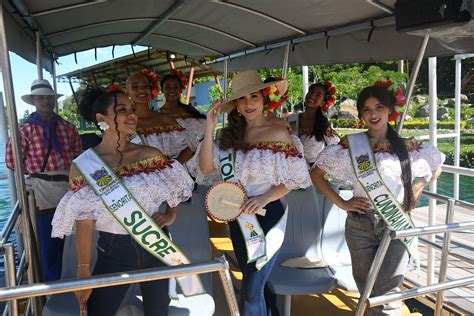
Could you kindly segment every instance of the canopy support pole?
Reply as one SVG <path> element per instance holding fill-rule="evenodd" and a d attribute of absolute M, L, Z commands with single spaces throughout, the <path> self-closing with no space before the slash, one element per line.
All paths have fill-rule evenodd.
<path fill-rule="evenodd" d="M 227 98 L 229 88 L 228 75 L 228 60 L 225 60 L 224 63 L 224 98 Z M 225 113 L 222 113 L 222 126 L 225 127 L 226 125 L 226 120 L 227 118 Z"/>
<path fill-rule="evenodd" d="M 455 130 L 454 132 L 456 136 L 454 138 L 454 159 L 453 163 L 454 167 L 459 167 L 460 163 L 460 142 L 461 130 L 460 131 L 461 118 L 461 62 L 463 58 L 455 55 Z M 459 174 L 455 172 L 454 176 L 453 199 L 459 199 Z"/>
<path fill-rule="evenodd" d="M 288 70 L 288 62 L 289 58 L 290 44 L 287 44 L 285 48 L 284 55 L 284 57 L 282 69 L 283 69 L 282 74 L 283 79 L 286 79 Z"/>
<path fill-rule="evenodd" d="M 54 56 L 52 56 L 51 61 L 52 76 L 53 84 L 53 88 L 56 93 L 57 93 L 57 78 L 56 69 L 56 65 L 55 61 Z M 59 113 L 59 107 L 58 100 L 59 99 L 55 98 L 55 105 L 56 113 Z"/>
<path fill-rule="evenodd" d="M 223 91 L 222 86 L 220 82 L 220 78 L 216 75 L 214 75 L 214 77 L 217 87 L 218 85 L 218 89 L 221 95 L 222 93 L 223 95 Z"/>
<path fill-rule="evenodd" d="M 415 82 L 417 78 L 418 74 L 426 49 L 430 36 L 428 33 L 424 37 L 418 53 L 412 73 L 410 77 L 409 85 L 407 91 L 405 106 L 405 110 L 402 114 L 398 124 L 396 128 L 397 133 L 400 134 L 403 127 L 404 122 L 407 111 L 408 112 L 411 99 L 414 88 Z"/>
<path fill-rule="evenodd" d="M 193 80 L 195 68 L 195 66 L 194 61 L 191 66 L 189 76 L 188 83 L 186 91 L 186 104 L 189 104 L 191 93 Z"/>
<path fill-rule="evenodd" d="M 39 31 L 37 31 L 35 32 L 36 42 L 36 63 L 37 69 L 38 79 L 43 79 L 42 65 L 41 52 L 41 40 Z"/>
<path fill-rule="evenodd" d="M 302 66 L 302 71 L 303 89 L 303 101 L 309 89 L 309 79 L 308 66 Z M 293 105 L 291 105 L 291 112 L 293 112 Z"/>

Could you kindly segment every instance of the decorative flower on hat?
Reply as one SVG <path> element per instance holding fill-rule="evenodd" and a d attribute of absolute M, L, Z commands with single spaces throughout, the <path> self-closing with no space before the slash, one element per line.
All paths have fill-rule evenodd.
<path fill-rule="evenodd" d="M 139 72 L 142 74 L 148 79 L 151 85 L 151 92 L 152 98 L 156 98 L 159 93 L 160 89 L 159 91 L 158 76 L 150 69 L 143 69 Z"/>
<path fill-rule="evenodd" d="M 273 115 L 273 112 L 283 104 L 288 98 L 288 88 L 287 90 L 283 92 L 279 91 L 276 85 L 271 85 L 263 89 L 263 95 L 268 98 L 268 102 L 264 107 L 264 111 L 265 115 Z M 284 79 L 280 77 L 278 77 L 275 81 L 285 80 Z"/>
<path fill-rule="evenodd" d="M 323 103 L 322 109 L 323 111 L 327 111 L 331 106 L 334 106 L 336 100 L 335 96 L 337 91 L 336 89 L 331 82 L 325 80 L 324 85 L 326 88 L 326 101 L 324 105 Z"/>
<path fill-rule="evenodd" d="M 171 71 L 171 73 L 178 77 L 180 79 L 183 90 L 184 89 L 187 87 L 187 79 L 186 75 L 182 72 L 174 68 L 172 68 Z"/>
<path fill-rule="evenodd" d="M 405 111 L 405 106 L 406 98 L 403 94 L 403 92 L 400 87 L 395 87 L 394 82 L 390 80 L 386 81 L 380 81 L 380 80 L 375 82 L 374 86 L 380 87 L 384 87 L 385 88 L 393 94 L 396 100 L 395 103 L 394 108 L 389 117 L 389 121 L 391 122 L 395 122 L 398 118 L 400 114 L 401 113 Z"/>

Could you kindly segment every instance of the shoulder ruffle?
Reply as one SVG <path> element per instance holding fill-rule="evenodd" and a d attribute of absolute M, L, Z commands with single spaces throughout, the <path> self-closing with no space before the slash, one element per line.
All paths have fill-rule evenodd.
<path fill-rule="evenodd" d="M 335 145 L 330 145 L 326 147 L 319 153 L 313 166 L 313 168 L 316 166 L 323 170 L 337 180 L 353 182 L 354 180 L 354 174 L 351 163 L 348 149 L 341 146 L 342 139 L 339 144 Z"/>
<path fill-rule="evenodd" d="M 202 139 L 203 139 L 206 127 L 206 119 L 200 119 L 194 118 L 191 116 L 187 118 L 176 118 L 178 123 L 185 128 L 185 132 L 187 136 L 188 146 L 191 150 L 195 151 Z"/>
<path fill-rule="evenodd" d="M 325 136 L 326 143 L 321 141 L 317 141 L 314 135 L 304 134 L 300 136 L 304 149 L 304 155 L 308 163 L 315 163 L 316 159 L 320 153 L 326 146 L 338 144 L 339 142 L 339 137 L 336 135 L 329 136 Z"/>
<path fill-rule="evenodd" d="M 176 158 L 181 152 L 183 150 L 188 147 L 188 143 L 184 127 L 178 124 L 173 125 L 169 125 L 150 128 L 137 129 L 137 133 L 146 138 L 148 145 L 159 149 L 162 153 L 171 158 Z"/>
<path fill-rule="evenodd" d="M 158 209 L 159 205 L 165 202 L 171 207 L 175 207 L 180 203 L 187 200 L 191 197 L 194 184 L 189 175 L 181 164 L 176 161 L 172 161 L 169 166 L 158 170 L 159 168 L 149 172 L 143 171 L 122 176 L 122 181 L 138 202 L 148 214 L 153 215 Z M 85 185 L 75 191 L 68 191 L 61 200 L 56 210 L 52 223 L 53 228 L 52 233 L 52 237 L 62 237 L 73 233 L 75 221 L 88 219 L 97 221 L 96 226 L 102 227 L 115 220 L 89 185 Z"/>
<path fill-rule="evenodd" d="M 195 178 L 196 183 L 203 185 L 211 185 L 221 180 L 220 174 L 218 170 L 219 170 L 219 149 L 217 145 L 213 142 L 213 161 L 214 171 L 208 174 L 204 174 L 201 170 L 199 166 L 199 157 L 203 142 L 201 142 L 196 149 L 195 153 L 191 159 L 187 161 L 186 165 L 190 174 Z"/>

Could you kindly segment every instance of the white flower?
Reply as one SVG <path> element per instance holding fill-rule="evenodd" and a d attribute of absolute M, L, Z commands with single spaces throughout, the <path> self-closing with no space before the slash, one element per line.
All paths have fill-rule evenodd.
<path fill-rule="evenodd" d="M 99 122 L 98 121 L 99 128 L 103 131 L 105 131 L 110 128 L 109 124 L 107 122 L 103 121 Z"/>

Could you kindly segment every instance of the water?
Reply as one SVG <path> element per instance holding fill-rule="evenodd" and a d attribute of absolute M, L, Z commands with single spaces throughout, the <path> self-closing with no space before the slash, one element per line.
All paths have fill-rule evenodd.
<path fill-rule="evenodd" d="M 11 207 L 10 194 L 8 184 L 8 179 L 0 179 L 0 231 L 2 230 L 6 222 L 11 211 Z M 5 163 L 4 155 L 5 147 L 2 141 L 0 139 L 0 174 L 6 174 L 7 169 Z M 4 273 L 3 264 L 3 256 L 0 256 L 0 285 L 3 284 L 3 277 Z"/>

